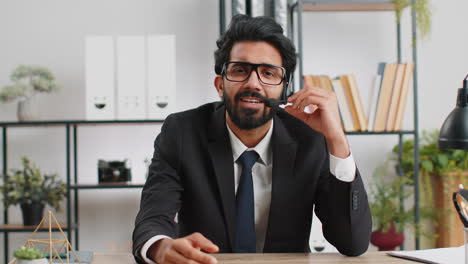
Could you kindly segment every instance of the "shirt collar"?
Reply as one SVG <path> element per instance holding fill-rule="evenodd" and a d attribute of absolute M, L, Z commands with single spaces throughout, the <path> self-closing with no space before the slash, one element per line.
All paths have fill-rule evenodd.
<path fill-rule="evenodd" d="M 229 134 L 233 155 L 233 160 L 236 161 L 244 151 L 249 150 L 255 150 L 259 156 L 259 161 L 265 165 L 270 165 L 272 160 L 271 146 L 271 142 L 273 123 L 273 118 L 271 124 L 271 125 L 267 133 L 264 137 L 255 147 L 251 148 L 246 147 L 236 135 L 231 130 L 227 123 L 226 124 Z"/>

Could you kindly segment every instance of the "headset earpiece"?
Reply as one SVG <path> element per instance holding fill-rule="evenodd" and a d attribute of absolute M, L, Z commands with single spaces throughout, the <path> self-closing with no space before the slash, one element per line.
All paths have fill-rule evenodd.
<path fill-rule="evenodd" d="M 287 100 L 288 96 L 289 98 L 293 93 L 292 82 L 293 84 L 292 76 L 291 76 L 288 81 L 285 81 L 283 86 L 283 90 L 281 96 L 281 100 Z"/>
<path fill-rule="evenodd" d="M 287 92 L 289 84 L 290 83 L 286 82 L 283 85 L 282 93 L 281 96 L 281 100 L 287 100 Z"/>

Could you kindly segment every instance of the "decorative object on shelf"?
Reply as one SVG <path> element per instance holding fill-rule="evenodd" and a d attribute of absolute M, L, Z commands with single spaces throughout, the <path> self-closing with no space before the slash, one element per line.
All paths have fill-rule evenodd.
<path fill-rule="evenodd" d="M 122 161 L 112 161 L 98 160 L 98 177 L 99 183 L 127 182 L 131 182 L 131 169 L 127 167 L 128 160 L 126 159 Z"/>
<path fill-rule="evenodd" d="M 395 7 L 396 16 L 398 21 L 400 21 L 402 12 L 406 7 L 412 6 L 416 14 L 416 18 L 418 27 L 418 32 L 421 39 L 427 38 L 431 32 L 432 25 L 431 20 L 432 13 L 430 5 L 428 0 L 416 0 L 413 5 L 411 0 L 393 0 Z"/>
<path fill-rule="evenodd" d="M 323 238 L 315 239 L 313 240 L 311 244 L 312 247 L 315 252 L 321 252 L 325 250 L 327 243 L 327 241 L 322 237 Z"/>
<path fill-rule="evenodd" d="M 146 60 L 147 64 L 146 73 L 147 71 L 147 96 L 146 94 L 147 102 L 147 118 L 152 119 L 163 119 L 176 110 L 176 91 L 177 87 L 176 82 L 176 72 L 177 67 L 176 62 L 176 35 L 148 35 L 146 44 L 147 50 Z"/>
<path fill-rule="evenodd" d="M 16 264 L 48 264 L 48 262 L 43 253 L 37 248 L 30 248 L 23 246 L 22 246 L 17 250 L 13 254 L 16 259 Z"/>
<path fill-rule="evenodd" d="M 28 65 L 19 65 L 12 73 L 10 78 L 15 84 L 4 86 L 0 92 L 0 102 L 10 102 L 18 99 L 18 103 L 17 116 L 19 121 L 37 120 L 40 115 L 35 96 L 38 93 L 51 93 L 59 90 L 60 86 L 56 82 L 55 78 L 51 71 L 44 67 Z"/>
<path fill-rule="evenodd" d="M 49 261 L 44 258 L 45 262 L 38 262 L 34 264 L 40 264 L 47 263 L 51 264 L 57 262 L 62 263 L 70 263 L 72 257 L 74 257 L 73 262 L 82 263 L 76 252 L 71 245 L 52 211 L 48 211 L 47 215 L 43 218 L 41 220 L 23 247 L 25 251 L 30 251 L 33 247 L 35 254 L 45 256 L 43 253 L 47 253 Z M 37 232 L 44 227 L 48 227 L 48 238 L 44 239 L 36 238 Z M 57 228 L 61 234 L 59 238 L 54 238 L 52 227 Z M 23 264 L 25 262 L 19 262 L 19 258 L 9 263 Z M 29 264 L 33 264 L 33 263 L 26 262 Z"/>
<path fill-rule="evenodd" d="M 440 143 L 439 130 L 433 130 L 431 131 L 423 131 L 419 145 L 420 159 L 419 174 L 421 205 L 432 211 L 434 225 L 436 226 L 437 231 L 428 231 L 439 234 L 438 235 L 435 247 L 447 247 L 458 246 L 463 243 L 463 232 L 460 231 L 462 226 L 458 219 L 451 200 L 451 194 L 458 189 L 459 184 L 468 185 L 468 151 L 457 149 L 443 149 L 438 147 L 438 137 Z M 414 170 L 414 140 L 404 140 L 403 147 L 401 168 L 405 177 L 412 178 Z M 397 156 L 398 150 L 398 145 L 394 147 L 393 151 Z"/>
<path fill-rule="evenodd" d="M 402 245 L 404 241 L 404 234 L 401 230 L 400 232 L 395 229 L 394 222 L 391 222 L 390 228 L 386 231 L 378 230 L 372 232 L 371 237 L 371 243 L 376 246 L 378 247 L 379 251 L 391 251 L 395 250 L 396 247 Z"/>
<path fill-rule="evenodd" d="M 395 175 L 390 170 L 390 161 L 386 161 L 384 164 L 376 168 L 374 172 L 374 181 L 371 185 L 371 192 L 370 207 L 374 225 L 377 229 L 371 233 L 371 243 L 379 248 L 379 250 L 393 250 L 402 244 L 404 240 L 403 228 L 409 224 L 413 225 L 413 209 L 406 209 L 400 206 L 400 199 L 407 199 L 412 193 L 404 188 L 412 182 L 408 177 L 387 177 Z"/>
<path fill-rule="evenodd" d="M 44 206 L 48 204 L 58 211 L 61 211 L 60 202 L 65 196 L 67 192 L 66 185 L 59 179 L 57 179 L 57 174 L 43 175 L 40 170 L 25 157 L 22 157 L 23 169 L 12 169 L 10 174 L 4 175 L 4 181 L 3 186 L 0 186 L 0 191 L 2 192 L 6 206 L 5 210 L 11 205 L 20 205 L 23 213 L 23 225 L 37 225 L 42 218 Z"/>

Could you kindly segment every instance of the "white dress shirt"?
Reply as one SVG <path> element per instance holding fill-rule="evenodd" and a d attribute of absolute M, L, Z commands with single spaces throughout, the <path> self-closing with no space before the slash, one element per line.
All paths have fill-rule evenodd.
<path fill-rule="evenodd" d="M 226 123 L 229 134 L 233 157 L 235 190 L 236 194 L 239 182 L 242 169 L 242 166 L 236 162 L 242 153 L 247 150 L 253 150 L 257 152 L 259 158 L 252 168 L 252 176 L 254 188 L 255 218 L 256 244 L 256 250 L 258 253 L 263 252 L 264 247 L 269 210 L 271 201 L 273 156 L 271 145 L 271 141 L 273 121 L 270 128 L 264 138 L 253 148 L 247 148 L 232 131 Z M 347 182 L 351 182 L 355 179 L 356 166 L 351 153 L 347 158 L 341 159 L 330 154 L 330 172 L 339 180 Z M 169 237 L 162 235 L 157 235 L 148 240 L 144 245 L 140 252 L 143 259 L 148 263 L 154 264 L 156 263 L 147 258 L 146 254 L 150 246 L 161 239 Z"/>

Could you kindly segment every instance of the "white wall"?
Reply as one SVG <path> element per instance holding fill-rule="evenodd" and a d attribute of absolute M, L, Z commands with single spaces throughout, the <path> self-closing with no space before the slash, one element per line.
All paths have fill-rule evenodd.
<path fill-rule="evenodd" d="M 84 117 L 84 36 L 91 34 L 125 35 L 148 34 L 175 34 L 177 39 L 177 93 L 178 109 L 183 110 L 217 99 L 212 83 L 213 76 L 213 53 L 218 32 L 218 0 L 191 0 L 175 1 L 129 0 L 71 1 L 49 0 L 0 0 L 0 86 L 8 84 L 10 71 L 18 64 L 37 64 L 49 67 L 54 72 L 64 88 L 60 93 L 40 97 L 43 119 L 80 119 Z M 394 19 L 393 12 L 361 13 L 309 13 L 304 15 L 304 38 L 305 74 L 327 74 L 332 76 L 354 72 L 357 76 L 363 99 L 367 98 L 371 77 L 376 71 L 378 61 L 396 61 L 396 47 Z M 468 42 L 463 10 L 468 9 L 468 1 L 447 0 L 443 1 L 431 1 L 433 8 L 433 30 L 430 39 L 418 43 L 419 117 L 421 129 L 438 128 L 455 104 L 456 92 L 468 70 L 468 55 L 464 48 Z M 116 250 L 129 250 L 134 218 L 139 205 L 139 190 L 111 190 L 93 191 L 85 190 L 80 192 L 80 248 L 100 252 Z M 143 182 L 145 173 L 144 158 L 151 156 L 153 140 L 159 131 L 159 125 L 80 126 L 78 161 L 79 181 L 83 183 L 96 183 L 96 158 L 116 159 L 131 158 L 134 182 Z M 56 172 L 65 176 L 65 165 L 64 128 L 51 128 L 19 128 L 9 129 L 8 167 L 18 167 L 20 155 L 27 155 L 47 172 Z M 397 140 L 397 136 L 350 136 L 349 139 L 356 161 L 366 183 L 372 180 L 371 172 L 386 157 Z M 410 60 L 409 17 L 406 13 L 402 21 L 405 44 L 403 48 L 403 60 Z M 16 104 L 0 104 L 0 121 L 15 120 Z M 14 249 L 28 237 L 20 234 L 11 234 L 10 245 Z M 21 222 L 18 208 L 10 208 L 11 222 Z M 412 130 L 412 112 L 409 106 L 404 127 Z M 64 213 L 59 213 L 60 219 L 64 219 Z M 406 247 L 413 246 L 410 240 Z"/>

